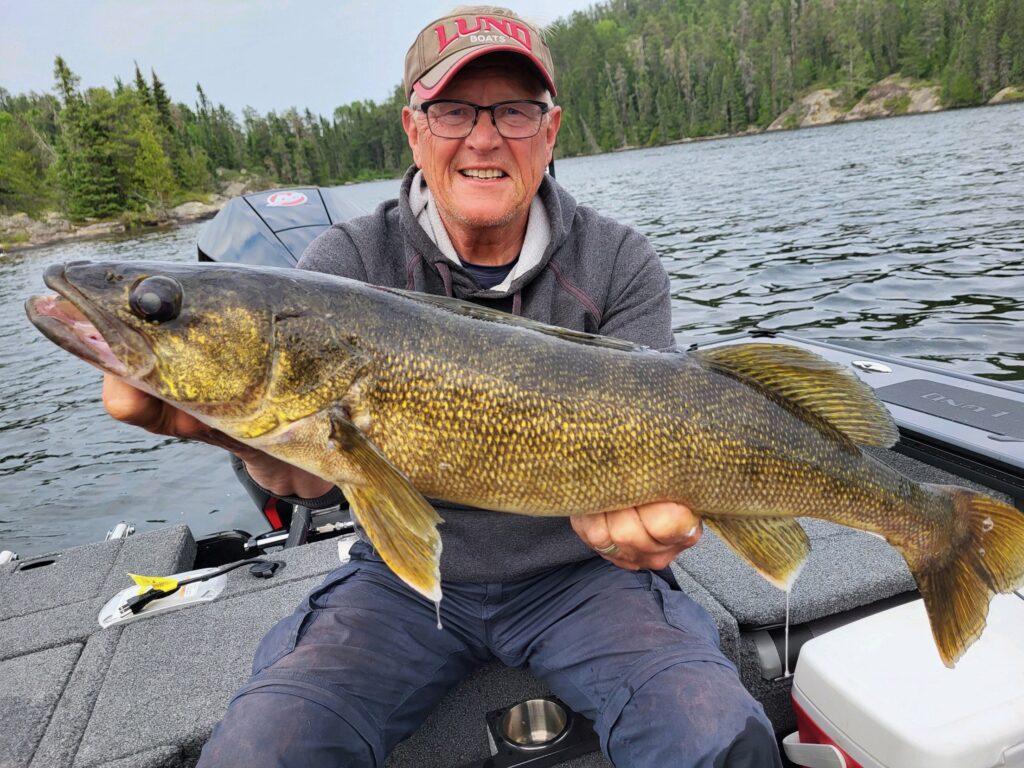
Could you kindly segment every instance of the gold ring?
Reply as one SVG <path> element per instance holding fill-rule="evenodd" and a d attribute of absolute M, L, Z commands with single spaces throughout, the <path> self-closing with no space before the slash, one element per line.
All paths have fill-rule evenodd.
<path fill-rule="evenodd" d="M 594 550 L 599 554 L 603 556 L 612 556 L 617 553 L 619 549 L 617 545 L 613 541 L 613 543 L 606 547 L 602 548 L 598 547 L 594 547 Z"/>

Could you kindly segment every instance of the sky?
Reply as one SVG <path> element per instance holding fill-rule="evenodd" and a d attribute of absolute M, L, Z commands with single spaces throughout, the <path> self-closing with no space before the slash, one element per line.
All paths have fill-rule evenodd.
<path fill-rule="evenodd" d="M 404 0 L 369 2 L 362 0 L 43 0 L 0 0 L 0 86 L 11 93 L 52 92 L 54 58 L 61 54 L 84 87 L 113 87 L 116 75 L 128 84 L 133 80 L 135 61 L 147 76 L 154 69 L 173 101 L 195 104 L 197 81 L 212 102 L 223 104 L 238 116 L 246 105 L 260 112 L 281 112 L 293 106 L 329 117 L 338 105 L 365 99 L 384 101 L 402 78 L 405 53 L 419 29 L 462 3 L 457 0 Z M 521 0 L 505 3 L 529 21 L 545 25 L 591 6 L 594 0 Z"/>

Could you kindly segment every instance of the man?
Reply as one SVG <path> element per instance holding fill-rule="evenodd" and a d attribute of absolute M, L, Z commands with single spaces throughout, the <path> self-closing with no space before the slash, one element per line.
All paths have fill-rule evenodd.
<path fill-rule="evenodd" d="M 711 617 L 656 573 L 700 537 L 700 521 L 684 506 L 664 502 L 568 520 L 519 517 L 439 503 L 445 583 L 439 631 L 433 605 L 400 582 L 364 541 L 352 546 L 352 561 L 331 573 L 296 612 L 276 625 L 258 647 L 250 681 L 236 694 L 200 758 L 203 766 L 381 766 L 393 746 L 413 732 L 448 691 L 472 669 L 492 659 L 527 668 L 573 708 L 594 719 L 603 748 L 617 766 L 772 766 L 780 764 L 770 724 L 719 650 Z M 401 116 L 416 165 L 403 179 L 400 200 L 384 203 L 374 214 L 331 228 L 310 245 L 298 266 L 376 283 L 463 298 L 566 327 L 616 336 L 658 348 L 671 347 L 668 278 L 650 246 L 639 234 L 581 207 L 545 173 L 560 125 L 551 58 L 538 30 L 505 9 L 463 8 L 425 27 L 408 53 L 404 80 L 410 103 Z M 249 478 L 268 492 L 312 506 L 332 504 L 339 494 L 329 483 L 237 444 L 108 377 L 104 400 L 112 415 L 157 431 L 222 444 L 241 458 Z"/>

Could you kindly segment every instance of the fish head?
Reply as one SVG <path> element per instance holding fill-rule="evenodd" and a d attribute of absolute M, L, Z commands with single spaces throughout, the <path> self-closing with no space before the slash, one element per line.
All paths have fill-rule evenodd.
<path fill-rule="evenodd" d="M 273 361 L 273 317 L 266 279 L 260 279 L 259 270 L 211 265 L 144 262 L 71 262 L 48 268 L 43 280 L 57 295 L 29 297 L 25 306 L 30 321 L 50 340 L 94 366 L 214 424 L 222 417 L 237 419 L 258 408 L 267 386 L 267 377 Z"/>

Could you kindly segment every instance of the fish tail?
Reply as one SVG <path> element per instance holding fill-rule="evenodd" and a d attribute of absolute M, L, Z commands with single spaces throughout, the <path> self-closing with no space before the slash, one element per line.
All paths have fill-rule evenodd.
<path fill-rule="evenodd" d="M 1012 506 L 985 495 L 954 486 L 931 486 L 932 490 L 950 500 L 953 510 L 953 534 L 950 545 L 939 551 L 906 556 L 925 603 L 935 641 L 944 664 L 951 669 L 967 649 L 981 634 L 986 624 L 990 600 L 994 594 L 1010 592 L 1024 585 L 1024 513 Z"/>

